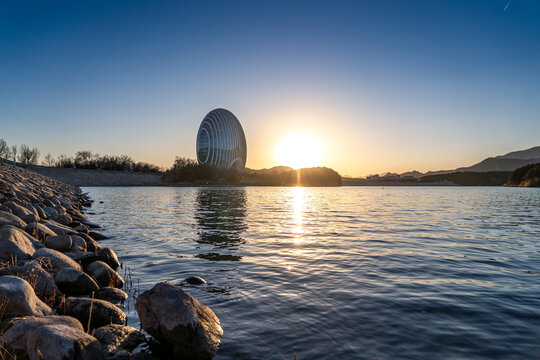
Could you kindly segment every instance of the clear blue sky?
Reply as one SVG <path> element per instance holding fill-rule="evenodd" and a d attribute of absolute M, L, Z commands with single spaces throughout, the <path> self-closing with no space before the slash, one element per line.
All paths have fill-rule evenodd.
<path fill-rule="evenodd" d="M 204 115 L 213 108 L 224 107 L 236 114 L 244 127 L 248 142 L 248 166 L 255 168 L 274 166 L 274 145 L 291 131 L 307 131 L 325 145 L 325 163 L 343 174 L 362 175 L 386 171 L 435 170 L 469 165 L 489 156 L 540 145 L 540 1 L 530 0 L 440 1 L 371 1 L 90 1 L 0 1 L 0 136 L 10 144 L 25 143 L 39 148 L 42 154 L 71 154 L 86 149 L 102 154 L 127 154 L 138 160 L 170 166 L 176 155 L 195 157 L 195 134 Z"/>

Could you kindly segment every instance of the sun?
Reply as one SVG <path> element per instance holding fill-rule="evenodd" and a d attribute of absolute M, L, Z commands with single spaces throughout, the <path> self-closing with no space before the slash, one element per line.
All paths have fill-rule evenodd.
<path fill-rule="evenodd" d="M 279 142 L 276 148 L 275 155 L 278 165 L 282 165 L 291 167 L 295 169 L 318 166 L 320 166 L 323 159 L 323 147 L 321 142 L 317 139 L 307 134 L 301 133 L 295 133 L 287 136 Z"/>

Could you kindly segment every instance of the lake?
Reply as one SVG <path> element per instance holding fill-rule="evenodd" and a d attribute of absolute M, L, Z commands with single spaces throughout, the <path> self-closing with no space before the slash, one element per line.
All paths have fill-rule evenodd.
<path fill-rule="evenodd" d="M 540 352 L 540 188 L 456 187 L 359 187 L 323 188 L 249 187 L 85 187 L 95 203 L 89 210 L 88 220 L 101 224 L 110 238 L 100 243 L 115 250 L 123 264 L 131 269 L 134 289 L 147 290 L 159 281 L 180 282 L 189 276 L 198 275 L 209 281 L 205 286 L 181 286 L 215 311 L 224 330 L 221 347 L 215 359 L 291 359 L 350 359 L 519 359 L 538 357 Z M 129 325 L 140 328 L 132 305 L 128 311 Z"/>

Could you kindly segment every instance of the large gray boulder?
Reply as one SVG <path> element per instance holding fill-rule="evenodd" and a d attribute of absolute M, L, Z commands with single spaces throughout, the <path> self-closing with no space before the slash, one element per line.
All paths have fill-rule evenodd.
<path fill-rule="evenodd" d="M 28 317 L 20 319 L 6 331 L 2 338 L 8 352 L 18 359 L 77 360 L 105 359 L 105 355 L 102 346 L 96 338 L 84 332 L 82 325 L 78 320 L 72 317 L 64 316 L 49 316 L 40 318 L 34 317 Z"/>
<path fill-rule="evenodd" d="M 8 207 L 12 210 L 13 214 L 14 214 L 20 218 L 24 217 L 26 215 L 32 214 L 33 212 L 22 206 L 12 201 L 7 201 L 3 203 L 3 205 Z"/>
<path fill-rule="evenodd" d="M 214 312 L 209 308 L 178 287 L 168 283 L 162 282 L 157 284 L 151 289 L 142 293 L 137 299 L 136 306 L 142 328 L 163 344 L 170 346 L 175 355 L 180 358 L 199 359 L 211 359 L 217 352 L 223 332 L 218 319 Z"/>
<path fill-rule="evenodd" d="M 57 272 L 54 278 L 57 285 L 64 294 L 69 295 L 88 295 L 99 290 L 98 284 L 87 274 L 79 270 L 69 268 L 65 268 Z"/>
<path fill-rule="evenodd" d="M 25 280 L 32 286 L 36 295 L 42 300 L 49 303 L 62 293 L 57 286 L 52 275 L 43 269 L 38 262 L 31 262 L 24 265 L 18 266 L 9 266 L 0 268 L 0 276 L 5 275 L 9 275 L 16 276 Z"/>
<path fill-rule="evenodd" d="M 124 350 L 130 352 L 140 344 L 145 341 L 145 336 L 138 330 L 132 327 L 116 324 L 111 324 L 99 328 L 94 331 L 94 335 L 100 342 L 103 346 L 105 351 L 108 353 L 112 353 Z"/>
<path fill-rule="evenodd" d="M 16 259 L 22 260 L 31 258 L 35 252 L 35 249 L 32 242 L 28 237 L 24 235 L 22 231 L 14 226 L 4 225 L 0 230 L 0 260 L 6 262 L 10 262 Z"/>
<path fill-rule="evenodd" d="M 44 316 L 51 313 L 52 309 L 37 297 L 33 289 L 27 281 L 21 278 L 14 276 L 6 275 L 4 276 L 0 276 L 0 299 L 5 302 L 5 309 L 3 315 L 4 319 L 8 319 L 13 317 L 30 315 L 39 316 Z"/>
<path fill-rule="evenodd" d="M 87 266 L 85 269 L 88 274 L 94 278 L 100 287 L 106 287 L 110 286 L 119 288 L 123 288 L 124 281 L 119 274 L 108 265 L 101 261 L 95 261 Z"/>
<path fill-rule="evenodd" d="M 5 211 L 0 211 L 0 226 L 5 225 L 11 225 L 25 230 L 26 224 L 22 219 L 15 215 L 9 212 Z"/>
<path fill-rule="evenodd" d="M 64 314 L 70 316 L 74 317 L 83 323 L 86 328 L 90 317 L 90 329 L 96 328 L 111 324 L 123 324 L 126 319 L 125 313 L 116 306 L 109 302 L 97 299 L 72 297 L 68 297 L 65 302 L 64 307 Z"/>
<path fill-rule="evenodd" d="M 46 248 L 43 248 L 36 251 L 33 256 L 33 259 L 39 260 L 45 268 L 49 268 L 53 270 L 58 270 L 68 268 L 74 269 L 82 271 L 81 265 L 67 256 L 55 250 Z"/>
<path fill-rule="evenodd" d="M 72 229 L 69 227 L 52 220 L 45 220 L 43 224 L 57 234 L 72 235 L 74 235 L 78 233 Z"/>
<path fill-rule="evenodd" d="M 65 252 L 70 250 L 72 246 L 72 240 L 70 236 L 68 235 L 56 235 L 52 236 L 47 236 L 45 239 L 45 246 L 54 250 L 62 252 Z"/>

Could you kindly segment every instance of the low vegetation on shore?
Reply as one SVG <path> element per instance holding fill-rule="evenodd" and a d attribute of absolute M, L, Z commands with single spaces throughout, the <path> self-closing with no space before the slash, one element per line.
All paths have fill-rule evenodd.
<path fill-rule="evenodd" d="M 52 167 L 87 169 L 138 172 L 151 173 L 161 173 L 162 169 L 156 165 L 144 162 L 136 162 L 130 157 L 126 155 L 114 156 L 116 155 L 99 155 L 87 150 L 78 151 L 74 156 L 68 156 L 63 154 L 55 158 L 50 154 L 46 154 L 41 162 L 41 165 Z M 32 148 L 25 144 L 9 146 L 4 139 L 0 139 L 0 158 L 17 162 L 23 164 L 38 165 L 41 153 L 36 147 Z"/>
<path fill-rule="evenodd" d="M 450 182 L 457 185 L 468 186 L 503 186 L 508 180 L 513 172 L 507 171 L 490 171 L 488 172 L 456 172 L 444 174 L 430 175 L 424 176 L 419 179 L 420 182 L 427 183 L 444 182 L 442 181 Z"/>
<path fill-rule="evenodd" d="M 196 160 L 178 157 L 175 161 L 173 167 L 163 173 L 162 178 L 165 183 L 174 184 L 189 184 L 254 185 L 283 186 L 342 186 L 341 176 L 335 171 L 329 168 L 321 167 L 307 168 L 296 170 L 289 167 L 281 166 L 260 170 L 246 169 L 239 171 L 219 169 L 213 168 L 207 165 L 201 165 Z"/>
<path fill-rule="evenodd" d="M 506 186 L 532 187 L 540 187 L 540 163 L 536 163 L 534 164 L 530 164 L 517 169 L 511 174 L 510 178 L 506 184 Z"/>

